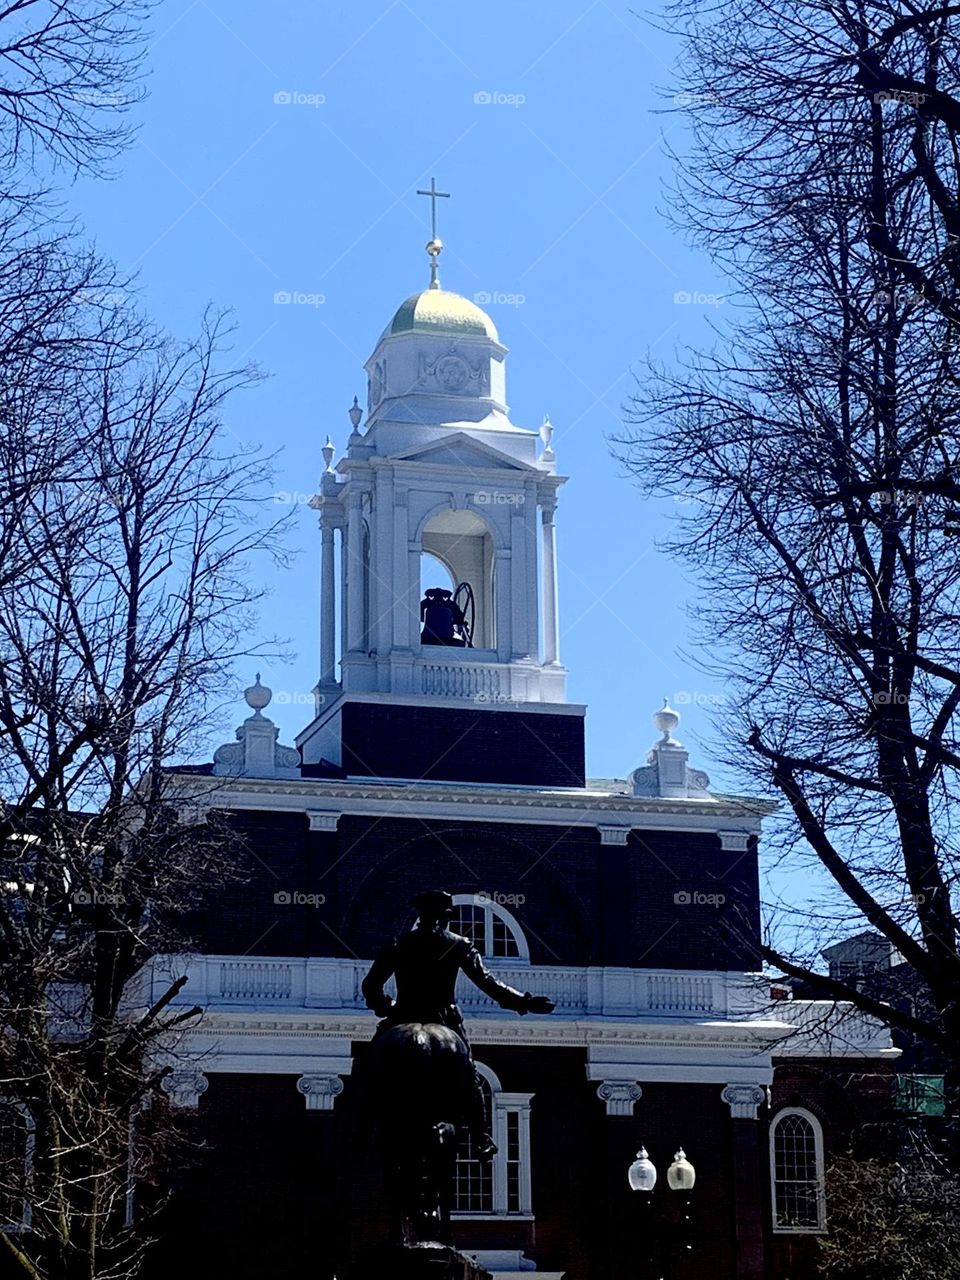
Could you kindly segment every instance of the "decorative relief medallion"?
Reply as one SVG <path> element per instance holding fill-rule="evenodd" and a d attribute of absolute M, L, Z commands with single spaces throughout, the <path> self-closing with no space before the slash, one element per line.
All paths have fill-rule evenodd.
<path fill-rule="evenodd" d="M 454 354 L 440 358 L 436 366 L 435 372 L 438 379 L 447 390 L 457 392 L 461 391 L 467 383 L 469 376 L 469 369 L 464 360 Z"/>

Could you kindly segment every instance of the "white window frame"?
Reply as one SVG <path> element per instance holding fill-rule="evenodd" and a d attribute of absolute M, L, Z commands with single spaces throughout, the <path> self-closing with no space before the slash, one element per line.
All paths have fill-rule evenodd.
<path fill-rule="evenodd" d="M 775 1234 L 816 1234 L 825 1232 L 827 1228 L 826 1215 L 824 1146 L 822 1128 L 816 1116 L 806 1108 L 796 1107 L 784 1107 L 772 1117 L 769 1132 L 769 1147 L 772 1229 Z M 817 1185 L 817 1225 L 782 1225 L 778 1220 L 777 1191 L 778 1184 L 776 1162 L 776 1137 L 780 1122 L 791 1116 L 799 1116 L 810 1125 L 813 1136 Z"/>
<path fill-rule="evenodd" d="M 32 1176 L 35 1142 L 35 1124 L 30 1108 L 21 1100 L 0 1094 L 0 1106 L 19 1112 L 26 1120 L 26 1135 L 24 1161 L 24 1171 L 26 1192 L 24 1198 L 21 1218 L 18 1223 L 12 1219 L 8 1222 L 0 1221 L 0 1229 L 9 1234 L 18 1234 L 30 1231 L 32 1227 L 32 1205 L 29 1192 Z"/>
<path fill-rule="evenodd" d="M 466 905 L 477 907 L 484 911 L 484 945 L 480 952 L 484 958 L 508 965 L 517 963 L 530 964 L 529 946 L 524 933 L 517 919 L 504 907 L 482 894 L 454 894 L 453 899 L 455 907 Z M 518 955 L 511 957 L 494 956 L 492 948 L 493 938 L 493 918 L 500 918 L 517 944 Z"/>
<path fill-rule="evenodd" d="M 475 1066 L 490 1088 L 491 1100 L 491 1132 L 499 1150 L 492 1160 L 493 1208 L 487 1211 L 460 1211 L 453 1209 L 451 1218 L 461 1221 L 487 1221 L 495 1219 L 506 1219 L 512 1221 L 532 1219 L 530 1124 L 530 1107 L 534 1095 L 530 1093 L 504 1092 L 498 1078 L 492 1070 L 481 1062 L 475 1062 Z M 519 1142 L 519 1207 L 511 1212 L 508 1208 L 507 1151 L 507 1116 L 511 1111 L 519 1114 L 518 1136 Z"/>

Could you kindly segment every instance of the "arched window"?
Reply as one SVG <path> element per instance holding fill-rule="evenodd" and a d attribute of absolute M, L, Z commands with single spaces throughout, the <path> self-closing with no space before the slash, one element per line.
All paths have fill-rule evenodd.
<path fill-rule="evenodd" d="M 33 1159 L 34 1128 L 32 1118 L 26 1106 L 17 1100 L 0 1098 L 0 1231 L 15 1232 L 29 1230 L 31 1223 L 31 1207 L 29 1197 L 29 1185 Z"/>
<path fill-rule="evenodd" d="M 462 894 L 454 896 L 454 913 L 450 926 L 452 931 L 470 939 L 481 955 L 487 958 L 529 961 L 529 948 L 519 923 L 506 907 L 501 905 L 487 894 Z"/>
<path fill-rule="evenodd" d="M 824 1231 L 826 1223 L 824 1185 L 824 1159 L 822 1131 L 818 1121 L 810 1112 L 800 1108 L 786 1108 L 774 1117 L 770 1131 L 770 1151 L 773 1200 L 773 1227 L 776 1232 L 802 1233 Z"/>
<path fill-rule="evenodd" d="M 491 1162 L 481 1162 L 475 1156 L 471 1139 L 467 1135 L 463 1140 L 457 1156 L 454 1213 L 457 1217 L 494 1217 L 527 1216 L 531 1215 L 530 1169 L 530 1134 L 529 1117 L 532 1094 L 504 1093 L 495 1074 L 482 1063 L 476 1063 L 483 1090 L 488 1124 L 499 1151 Z"/>

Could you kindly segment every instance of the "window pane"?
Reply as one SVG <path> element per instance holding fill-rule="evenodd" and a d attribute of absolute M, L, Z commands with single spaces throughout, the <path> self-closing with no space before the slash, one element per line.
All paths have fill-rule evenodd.
<path fill-rule="evenodd" d="M 514 1213 L 521 1211 L 520 1186 L 520 1163 L 519 1112 L 509 1111 L 506 1116 L 507 1134 L 506 1168 L 507 1180 L 507 1200 L 508 1212 Z"/>
<path fill-rule="evenodd" d="M 516 939 L 508 928 L 505 921 L 494 912 L 492 922 L 492 956 L 497 957 L 503 957 L 507 958 L 518 957 L 520 953 Z"/>
<path fill-rule="evenodd" d="M 450 927 L 453 932 L 467 938 L 483 955 L 486 951 L 484 932 L 484 911 L 482 907 L 468 904 L 455 905 Z"/>
<path fill-rule="evenodd" d="M 774 1164 L 776 1224 L 781 1227 L 817 1228 L 820 1224 L 821 1185 L 817 1159 L 817 1143 L 813 1126 L 804 1116 L 788 1115 L 777 1121 L 774 1133 Z"/>
<path fill-rule="evenodd" d="M 492 1212 L 494 1208 L 493 1177 L 493 1161 L 481 1162 L 475 1157 L 473 1140 L 467 1135 L 462 1139 L 458 1152 L 456 1164 L 456 1180 L 454 1198 L 454 1211 L 475 1213 Z M 488 1129 L 491 1121 L 492 1101 L 489 1086 L 481 1076 L 485 1115 Z"/>

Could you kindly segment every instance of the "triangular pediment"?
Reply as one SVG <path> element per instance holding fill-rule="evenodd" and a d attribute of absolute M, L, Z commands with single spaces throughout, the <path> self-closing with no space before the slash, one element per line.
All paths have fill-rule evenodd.
<path fill-rule="evenodd" d="M 540 469 L 525 463 L 461 431 L 392 455 L 396 461 L 414 462 L 468 469 L 496 469 L 540 475 Z"/>

